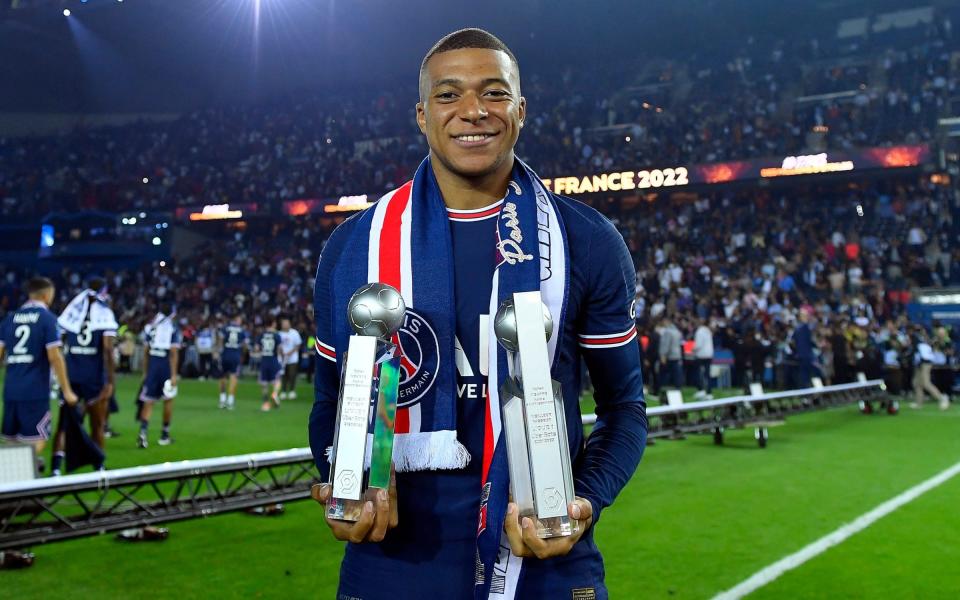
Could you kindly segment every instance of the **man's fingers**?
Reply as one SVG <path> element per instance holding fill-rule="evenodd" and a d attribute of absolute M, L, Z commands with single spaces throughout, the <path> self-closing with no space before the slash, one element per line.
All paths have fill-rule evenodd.
<path fill-rule="evenodd" d="M 330 485 L 326 483 L 321 483 L 319 484 L 314 484 L 311 488 L 311 495 L 314 500 L 324 505 L 329 497 L 330 489 Z"/>
<path fill-rule="evenodd" d="M 592 505 L 588 500 L 578 497 L 568 505 L 568 513 L 571 518 L 581 521 L 585 521 L 592 518 Z"/>
<path fill-rule="evenodd" d="M 518 557 L 528 556 L 528 554 L 526 546 L 523 541 L 523 535 L 520 527 L 518 509 L 517 505 L 513 503 L 509 503 L 504 525 L 505 531 L 513 554 Z"/>
<path fill-rule="evenodd" d="M 375 508 L 372 501 L 366 501 L 362 510 L 360 519 L 351 526 L 347 540 L 353 543 L 362 543 L 365 539 L 370 530 L 373 525 L 375 517 Z"/>
<path fill-rule="evenodd" d="M 532 554 L 541 559 L 554 555 L 550 550 L 546 540 L 542 539 L 537 535 L 536 526 L 533 519 L 529 517 L 524 517 L 521 521 L 522 537 L 522 541 Z"/>
<path fill-rule="evenodd" d="M 376 494 L 374 523 L 368 539 L 373 542 L 379 542 L 383 540 L 386 534 L 391 518 L 390 500 L 387 490 L 379 489 Z"/>

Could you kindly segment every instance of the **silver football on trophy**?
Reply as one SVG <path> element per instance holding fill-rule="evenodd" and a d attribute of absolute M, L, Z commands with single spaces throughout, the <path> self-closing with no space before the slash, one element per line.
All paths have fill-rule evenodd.
<path fill-rule="evenodd" d="M 495 317 L 494 326 L 494 331 L 498 341 L 508 352 L 519 352 L 517 324 L 513 298 L 509 297 L 500 306 Z M 553 321 L 548 307 L 543 303 L 543 322 L 546 338 L 548 342 L 553 332 Z"/>
<path fill-rule="evenodd" d="M 347 310 L 349 321 L 356 335 L 371 336 L 387 339 L 402 326 L 406 309 L 405 303 L 399 291 L 395 288 L 389 285 L 381 283 L 370 283 L 359 288 L 349 300 Z"/>

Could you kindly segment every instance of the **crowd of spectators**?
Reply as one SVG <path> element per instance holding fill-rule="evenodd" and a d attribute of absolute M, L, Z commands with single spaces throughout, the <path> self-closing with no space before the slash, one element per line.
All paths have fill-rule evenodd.
<path fill-rule="evenodd" d="M 893 389 L 908 387 L 919 342 L 926 338 L 933 347 L 939 373 L 952 373 L 957 365 L 957 331 L 944 328 L 933 335 L 907 320 L 906 306 L 918 288 L 960 286 L 960 246 L 957 242 L 960 200 L 952 188 L 931 183 L 928 177 L 913 176 L 882 180 L 706 194 L 690 199 L 643 201 L 628 207 L 619 202 L 591 200 L 622 231 L 637 268 L 636 318 L 641 335 L 646 375 L 654 391 L 665 385 L 697 384 L 696 358 L 707 358 L 702 347 L 668 348 L 660 340 L 665 329 L 677 329 L 680 342 L 695 340 L 698 329 L 706 327 L 718 352 L 728 352 L 733 386 L 758 381 L 777 387 L 797 387 L 816 374 L 825 382 L 848 382 L 858 373 L 902 373 Z M 227 230 L 165 266 L 155 263 L 134 271 L 105 272 L 115 311 L 133 340 L 156 311 L 159 300 L 173 300 L 188 345 L 199 329 L 220 326 L 236 314 L 255 334 L 270 316 L 288 316 L 305 340 L 303 357 L 312 357 L 312 288 L 317 258 L 334 223 L 309 216 L 260 223 L 257 227 Z M 0 314 L 17 305 L 23 273 L 11 269 L 0 275 Z M 65 271 L 57 278 L 59 305 L 64 306 L 83 285 L 82 273 Z M 794 337 L 804 313 L 812 334 L 807 348 L 798 348 Z M 796 369 L 800 354 L 809 363 L 806 371 Z"/>
<path fill-rule="evenodd" d="M 545 177 L 607 169 L 707 162 L 832 149 L 926 141 L 933 137 L 936 121 L 957 85 L 952 58 L 957 46 L 947 19 L 897 44 L 846 43 L 750 37 L 726 50 L 672 61 L 650 56 L 609 64 L 524 69 L 523 92 L 528 99 L 528 120 L 517 152 Z M 352 89 L 348 92 L 292 94 L 261 105 L 210 107 L 167 121 L 79 129 L 60 136 L 0 138 L 0 213 L 8 218 L 41 216 L 50 211 L 108 207 L 112 210 L 151 209 L 230 202 L 280 203 L 284 200 L 375 193 L 394 187 L 409 177 L 427 150 L 414 122 L 415 86 L 411 84 L 386 90 Z M 799 101 L 802 97 L 846 91 L 841 97 Z"/>
<path fill-rule="evenodd" d="M 874 373 L 876 364 L 865 362 L 880 356 L 889 371 L 897 364 L 912 367 L 918 344 L 927 334 L 907 319 L 906 308 L 918 288 L 960 286 L 959 199 L 955 190 L 923 180 L 903 178 L 842 185 L 792 186 L 788 189 L 704 195 L 693 201 L 643 203 L 621 211 L 615 203 L 599 202 L 624 235 L 638 268 L 636 317 L 644 339 L 645 368 L 656 389 L 664 382 L 676 385 L 675 363 L 679 350 L 659 343 L 663 329 L 678 328 L 682 340 L 694 340 L 697 328 L 706 325 L 715 336 L 717 347 L 731 351 L 733 384 L 764 380 L 778 387 L 798 387 L 817 373 L 824 382 L 850 382 L 857 372 Z M 932 341 L 938 367 L 951 374 L 957 368 L 958 333 L 944 328 Z M 812 338 L 804 353 L 810 370 L 800 377 L 795 336 L 803 312 L 809 319 Z M 688 348 L 687 363 L 694 365 L 693 348 Z M 692 375 L 681 381 L 698 383 Z"/>
<path fill-rule="evenodd" d="M 730 352 L 734 385 L 760 380 L 780 387 L 802 385 L 816 372 L 825 382 L 850 380 L 858 372 L 911 370 L 925 340 L 941 367 L 957 366 L 956 331 L 918 329 L 906 319 L 905 308 L 916 288 L 960 285 L 959 200 L 952 188 L 912 176 L 866 182 L 732 191 L 628 204 L 618 199 L 586 198 L 621 229 L 637 267 L 637 312 L 647 375 L 654 389 L 696 381 L 681 368 L 685 359 L 701 368 L 708 352 L 702 342 L 678 351 L 674 341 L 713 338 L 711 348 Z M 747 39 L 727 56 L 695 57 L 685 62 L 652 60 L 588 70 L 566 67 L 557 73 L 533 72 L 523 80 L 530 109 L 518 153 L 544 175 L 670 162 L 694 163 L 799 152 L 819 143 L 833 148 L 918 142 L 931 139 L 935 122 L 957 85 L 953 70 L 954 43 L 948 22 L 925 30 L 908 45 L 878 47 L 862 42 L 826 47 L 815 40 L 796 41 Z M 372 192 L 392 188 L 407 179 L 427 150 L 414 125 L 411 88 L 409 94 L 354 90 L 349 96 L 296 95 L 264 106 L 233 106 L 198 111 L 172 121 L 80 130 L 63 136 L 0 140 L 0 200 L 5 218 L 87 208 L 142 209 L 225 202 L 260 202 Z M 134 340 L 161 300 L 173 300 L 188 344 L 197 330 L 219 325 L 236 314 L 255 332 L 269 316 L 288 315 L 299 332 L 311 332 L 311 292 L 317 257 L 333 224 L 328 219 L 280 217 L 244 228 L 228 228 L 168 264 L 105 272 L 116 313 Z M 0 316 L 17 304 L 23 272 L 0 265 Z M 83 274 L 64 270 L 57 279 L 61 307 L 83 286 Z M 811 332 L 798 343 L 796 332 L 804 322 Z M 812 102 L 798 97 L 835 94 Z"/>

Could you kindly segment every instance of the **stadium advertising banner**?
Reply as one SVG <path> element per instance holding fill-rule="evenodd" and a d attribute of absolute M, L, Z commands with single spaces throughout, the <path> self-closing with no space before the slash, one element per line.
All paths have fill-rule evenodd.
<path fill-rule="evenodd" d="M 835 151 L 806 155 L 799 155 L 686 166 L 680 165 L 634 171 L 611 172 L 581 176 L 566 176 L 544 179 L 544 183 L 555 193 L 571 195 L 604 192 L 669 189 L 701 184 L 715 184 L 796 176 L 878 169 L 912 167 L 930 160 L 931 152 L 928 144 L 859 149 L 847 152 Z"/>
<path fill-rule="evenodd" d="M 176 209 L 175 214 L 178 220 L 197 221 L 234 220 L 258 214 L 258 205 L 255 203 L 224 203 L 222 204 L 211 204 L 200 206 L 182 207 Z"/>
<path fill-rule="evenodd" d="M 300 216 L 310 214 L 331 214 L 351 212 L 364 209 L 372 205 L 371 198 L 375 199 L 376 197 L 365 194 L 342 196 L 338 198 L 322 199 L 301 199 L 284 202 L 283 207 L 283 214 L 291 216 Z"/>
<path fill-rule="evenodd" d="M 621 171 L 579 176 L 568 176 L 543 179 L 544 183 L 555 193 L 573 195 L 594 193 L 681 188 L 693 185 L 714 184 L 841 172 L 910 167 L 922 164 L 932 158 L 928 144 L 917 145 L 869 148 L 846 152 L 833 152 L 685 166 L 677 166 L 631 171 Z M 283 214 L 290 216 L 348 213 L 368 208 L 378 196 L 374 194 L 360 194 L 328 198 L 310 198 L 287 201 L 282 204 Z M 225 215 L 224 205 L 215 205 L 213 214 L 197 216 L 205 220 L 209 218 L 239 218 Z M 231 204 L 230 211 L 241 207 Z"/>

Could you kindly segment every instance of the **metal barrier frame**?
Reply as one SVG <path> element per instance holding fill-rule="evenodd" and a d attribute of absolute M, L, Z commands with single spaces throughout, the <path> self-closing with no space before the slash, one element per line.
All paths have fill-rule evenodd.
<path fill-rule="evenodd" d="M 310 487 L 318 479 L 309 447 L 286 450 L 217 458 L 193 460 L 33 480 L 0 485 L 0 551 L 132 528 L 231 512 L 269 504 L 310 498 Z M 673 437 L 696 432 L 713 432 L 715 443 L 722 443 L 724 428 L 755 426 L 760 447 L 766 446 L 767 426 L 789 415 L 857 402 L 868 403 L 886 398 L 884 383 L 879 380 L 696 402 L 647 408 L 648 438 Z M 597 422 L 595 413 L 582 416 L 584 426 Z"/>

